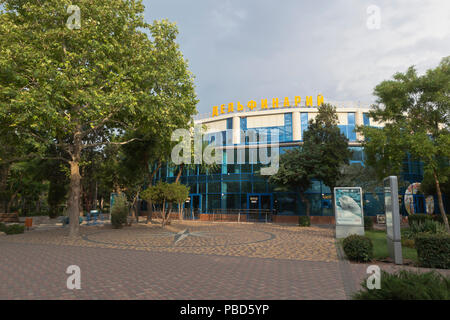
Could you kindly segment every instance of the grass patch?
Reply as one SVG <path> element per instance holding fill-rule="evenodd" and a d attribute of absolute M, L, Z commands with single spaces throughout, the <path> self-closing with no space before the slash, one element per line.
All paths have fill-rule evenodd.
<path fill-rule="evenodd" d="M 365 231 L 365 236 L 372 240 L 374 253 L 373 258 L 377 260 L 381 260 L 389 257 L 389 252 L 388 252 L 386 236 L 386 231 L 378 230 Z M 411 260 L 417 263 L 418 259 L 417 252 L 415 248 L 409 248 L 402 245 L 402 251 L 403 259 Z"/>

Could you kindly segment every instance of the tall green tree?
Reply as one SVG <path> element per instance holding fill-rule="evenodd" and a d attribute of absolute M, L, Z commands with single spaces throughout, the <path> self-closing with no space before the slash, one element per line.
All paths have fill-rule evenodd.
<path fill-rule="evenodd" d="M 295 148 L 287 151 L 280 156 L 280 163 L 278 172 L 276 174 L 269 177 L 269 183 L 276 185 L 278 190 L 283 191 L 295 191 L 299 194 L 301 201 L 305 204 L 306 210 L 306 215 L 310 217 L 310 210 L 311 206 L 310 201 L 306 195 L 306 191 L 312 186 L 312 173 L 310 163 L 308 163 L 304 153 L 300 148 Z"/>
<path fill-rule="evenodd" d="M 311 172 L 315 178 L 322 182 L 331 189 L 333 209 L 335 205 L 333 189 L 337 186 L 337 182 L 342 175 L 341 166 L 349 163 L 352 153 L 348 147 L 348 140 L 345 135 L 341 132 L 338 126 L 338 119 L 335 107 L 329 104 L 324 104 L 320 107 L 317 117 L 310 121 L 308 128 L 304 133 L 303 142 L 303 151 L 305 159 L 309 164 Z"/>
<path fill-rule="evenodd" d="M 59 158 L 70 166 L 70 179 L 68 205 L 70 221 L 69 236 L 77 236 L 79 232 L 78 218 L 80 211 L 81 183 L 80 166 L 83 152 L 90 148 L 97 150 L 108 144 L 124 145 L 136 139 L 125 140 L 124 134 L 145 127 L 152 128 L 156 134 L 170 137 L 171 131 L 177 128 L 186 127 L 195 111 L 196 100 L 192 77 L 176 42 L 177 27 L 165 20 L 149 24 L 144 21 L 144 8 L 140 0 L 46 0 L 0 0 L 3 9 L 0 15 L 0 121 L 10 124 L 10 128 L 18 132 L 32 142 L 34 149 L 32 153 L 40 157 L 50 145 L 65 151 Z M 67 13 L 68 5 L 78 5 L 81 15 L 80 28 L 69 27 L 73 21 L 73 13 Z"/>
<path fill-rule="evenodd" d="M 391 174 L 398 175 L 403 161 L 409 152 L 413 158 L 424 162 L 425 169 L 433 178 L 438 199 L 439 206 L 446 228 L 450 232 L 448 221 L 445 212 L 440 183 L 448 180 L 448 170 L 439 170 L 443 162 L 448 167 L 450 156 L 450 57 L 445 57 L 435 69 L 430 69 L 423 76 L 418 76 L 414 67 L 410 67 L 405 73 L 396 73 L 391 80 L 384 81 L 375 87 L 374 94 L 377 98 L 376 103 L 370 114 L 372 119 L 386 123 L 383 128 L 376 128 L 364 127 L 358 128 L 365 136 L 365 150 L 371 164 L 376 166 L 379 175 L 387 176 Z"/>

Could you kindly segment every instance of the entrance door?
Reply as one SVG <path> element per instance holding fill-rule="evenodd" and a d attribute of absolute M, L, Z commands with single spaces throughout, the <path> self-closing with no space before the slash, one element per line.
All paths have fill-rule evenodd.
<path fill-rule="evenodd" d="M 258 216 L 254 217 L 261 221 L 271 220 L 271 216 L 270 214 L 273 209 L 273 198 L 271 194 L 248 194 L 247 201 L 247 207 L 248 209 L 257 211 L 257 215 Z"/>
<path fill-rule="evenodd" d="M 196 219 L 201 212 L 201 195 L 199 194 L 192 194 L 190 195 L 191 203 L 191 207 L 192 219 Z"/>

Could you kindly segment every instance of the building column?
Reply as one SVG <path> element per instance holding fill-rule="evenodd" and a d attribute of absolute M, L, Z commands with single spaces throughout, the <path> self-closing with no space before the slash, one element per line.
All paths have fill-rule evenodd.
<path fill-rule="evenodd" d="M 240 119 L 238 116 L 234 116 L 233 119 L 233 144 L 240 144 Z"/>
<path fill-rule="evenodd" d="M 364 125 L 363 124 L 363 113 L 362 111 L 358 109 L 355 114 L 355 123 L 356 127 Z M 363 137 L 361 133 L 357 132 L 356 135 L 356 137 L 358 141 L 362 141 L 363 139 Z"/>
<path fill-rule="evenodd" d="M 300 112 L 298 111 L 294 111 L 292 114 L 292 128 L 293 132 L 292 133 L 293 141 L 299 141 L 302 139 L 301 134 L 301 127 Z"/>

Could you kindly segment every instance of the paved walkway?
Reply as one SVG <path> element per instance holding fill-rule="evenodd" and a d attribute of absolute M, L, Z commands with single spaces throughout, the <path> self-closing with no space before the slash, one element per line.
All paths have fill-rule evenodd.
<path fill-rule="evenodd" d="M 142 225 L 116 230 L 105 227 L 81 227 L 82 238 L 71 240 L 66 237 L 67 229 L 36 230 L 20 235 L 0 237 L 0 299 L 221 299 L 347 299 L 365 275 L 365 265 L 355 266 L 339 258 L 335 243 L 333 229 L 322 227 L 300 228 L 296 226 L 287 226 L 252 224 L 221 224 L 184 222 L 174 224 L 163 229 L 156 225 Z M 70 265 L 78 265 L 81 269 L 81 290 L 68 290 L 66 286 L 67 277 L 66 268 Z"/>

